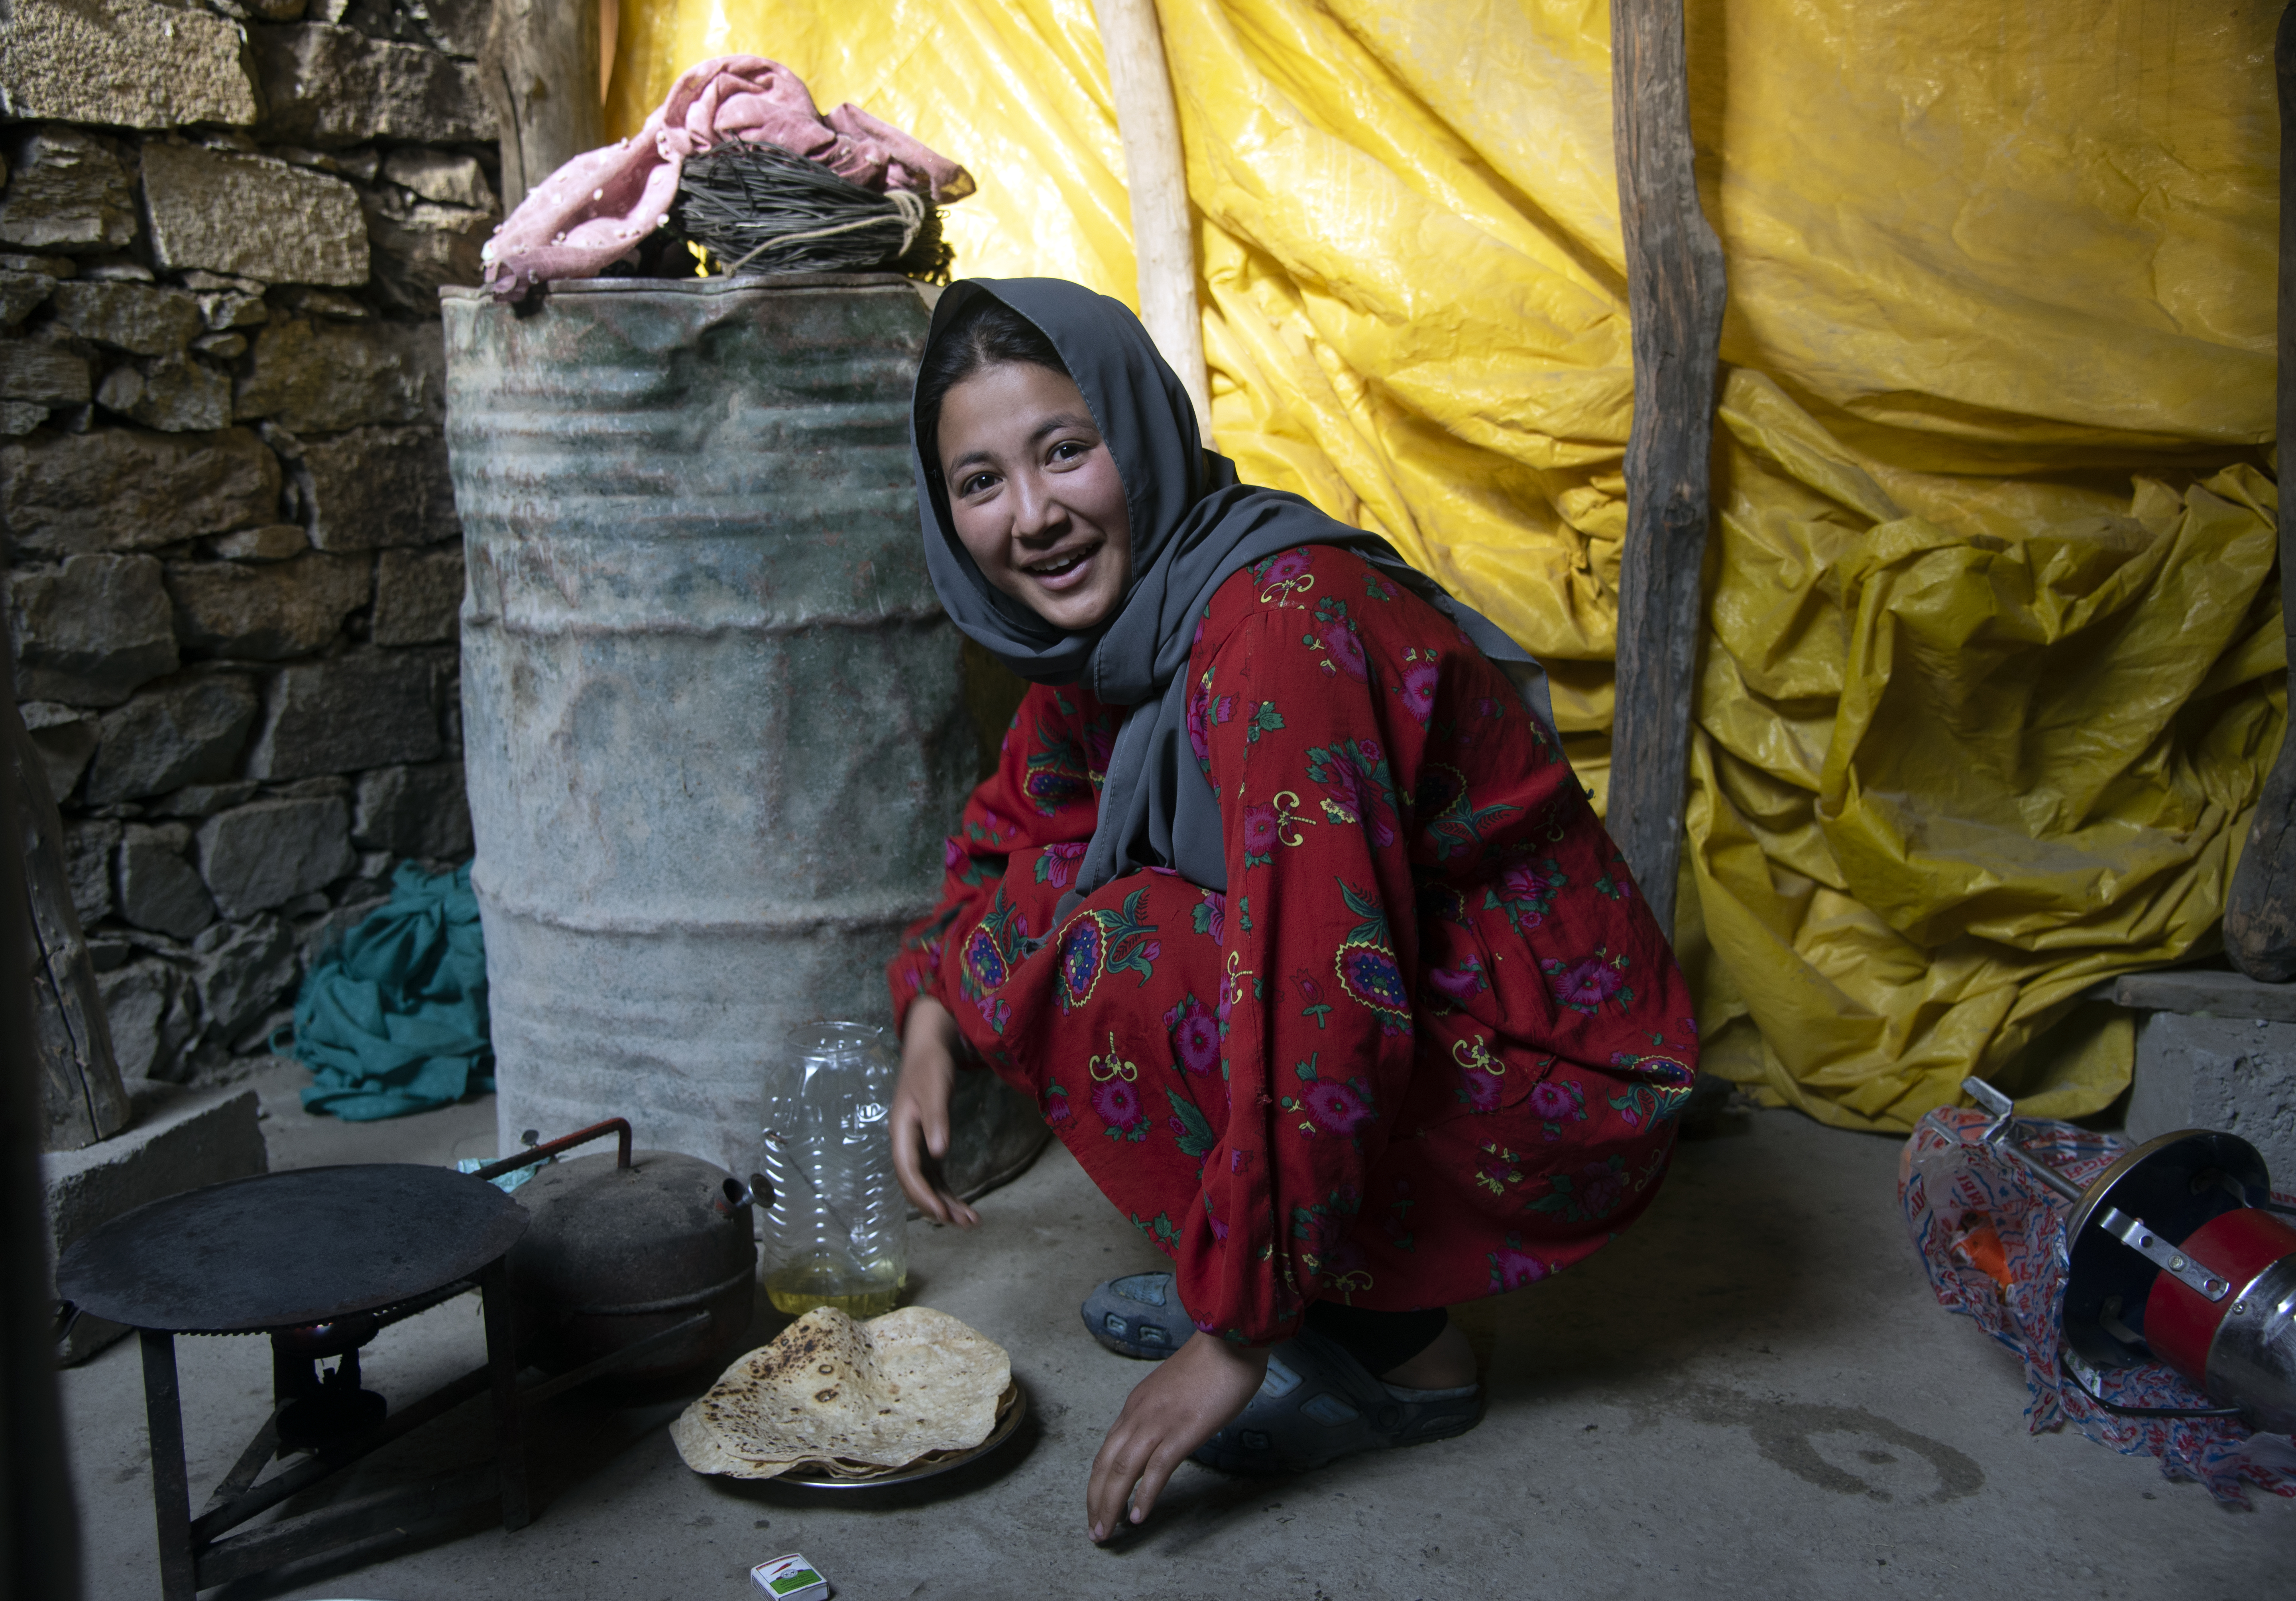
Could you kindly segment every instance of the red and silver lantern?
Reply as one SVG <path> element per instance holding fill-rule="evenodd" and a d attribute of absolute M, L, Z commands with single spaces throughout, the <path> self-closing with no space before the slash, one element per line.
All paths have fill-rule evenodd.
<path fill-rule="evenodd" d="M 2066 1228 L 2067 1269 L 2062 1315 L 2068 1345 L 2089 1366 L 2106 1370 L 2157 1359 L 2200 1385 L 2219 1407 L 2215 1415 L 2238 1415 L 2260 1432 L 2296 1433 L 2296 1230 L 2284 1219 L 2292 1210 L 2275 1201 L 2264 1160 L 2250 1142 L 2222 1131 L 2185 1130 L 2161 1136 L 2125 1154 L 2084 1190 L 2014 1143 L 2012 1103 L 1982 1080 L 1970 1079 L 1963 1087 L 1997 1118 L 1985 1142 L 2072 1203 Z M 2090 1391 L 2093 1399 L 2114 1410 L 2160 1416 L 2160 1409 L 2114 1408 Z"/>

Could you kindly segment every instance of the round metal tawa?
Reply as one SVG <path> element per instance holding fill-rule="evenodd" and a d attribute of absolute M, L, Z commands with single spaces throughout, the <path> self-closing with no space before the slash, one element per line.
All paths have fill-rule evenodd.
<path fill-rule="evenodd" d="M 978 1445 L 966 1449 L 931 1453 L 917 1461 L 875 1476 L 859 1479 L 809 1475 L 795 1471 L 777 1476 L 770 1482 L 826 1490 L 858 1490 L 911 1483 L 955 1470 L 986 1457 L 1009 1440 L 1018 1429 L 1029 1411 L 1025 1393 L 1015 1380 L 1000 1397 L 996 1417 L 988 1436 Z"/>
<path fill-rule="evenodd" d="M 98 1317 L 137 1327 L 198 1334 L 244 1333 L 309 1324 L 391 1306 L 475 1273 L 506 1252 L 526 1229 L 529 1217 L 514 1200 L 484 1181 L 442 1168 L 408 1164 L 362 1164 L 284 1171 L 219 1184 L 146 1204 L 119 1216 L 65 1249 L 57 1275 L 58 1294 Z"/>
<path fill-rule="evenodd" d="M 2226 1211 L 2270 1201 L 2269 1173 L 2257 1148 L 2239 1137 L 2220 1131 L 2187 1129 L 2165 1134 L 2127 1153 L 2099 1176 L 2074 1206 L 2066 1226 L 2068 1261 L 2062 1316 L 2067 1339 L 2083 1358 L 2096 1367 L 2119 1367 L 2148 1359 L 2149 1352 L 2124 1342 L 2102 1326 L 2109 1311 L 2124 1326 L 2141 1332 L 2142 1312 L 2159 1268 L 2105 1230 L 2098 1219 L 2108 1206 L 2143 1222 L 2172 1244 L 2180 1244 L 2203 1224 Z"/>

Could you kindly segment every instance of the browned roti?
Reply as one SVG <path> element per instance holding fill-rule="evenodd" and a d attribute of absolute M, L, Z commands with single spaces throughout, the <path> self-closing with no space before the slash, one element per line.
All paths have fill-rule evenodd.
<path fill-rule="evenodd" d="M 863 1324 L 826 1307 L 806 1314 L 773 1342 L 740 1359 L 672 1424 L 672 1439 L 689 1468 L 741 1478 L 774 1478 L 801 1464 L 828 1477 L 866 1478 L 910 1466 L 929 1456 L 971 1449 L 988 1437 L 1011 1375 L 1004 1350 L 954 1318 L 925 1308 L 904 1308 Z"/>

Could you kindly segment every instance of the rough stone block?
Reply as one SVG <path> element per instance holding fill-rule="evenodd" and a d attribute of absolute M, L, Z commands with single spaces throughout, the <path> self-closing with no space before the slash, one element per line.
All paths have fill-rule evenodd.
<path fill-rule="evenodd" d="M 130 421 L 168 432 L 207 432 L 227 426 L 233 418 L 233 381 L 225 372 L 184 355 L 153 359 L 141 367 L 123 365 L 108 374 L 95 398 L 105 408 Z"/>
<path fill-rule="evenodd" d="M 101 720 L 97 750 L 84 784 L 86 803 L 98 806 L 175 791 L 189 784 L 222 783 L 232 778 L 258 709 L 257 694 L 246 678 L 225 674 L 191 676 L 149 690 Z"/>
<path fill-rule="evenodd" d="M 154 129 L 203 123 L 250 126 L 258 116 L 253 85 L 242 62 L 240 31 L 232 22 L 206 12 L 135 0 L 14 0 L 9 20 L 0 26 L 0 111 L 11 117 L 53 117 L 107 125 Z"/>
<path fill-rule="evenodd" d="M 115 859 L 115 889 L 119 915 L 131 924 L 182 940 L 192 939 L 216 920 L 215 904 L 186 856 L 192 841 L 189 825 L 176 823 L 154 825 L 127 824 Z"/>
<path fill-rule="evenodd" d="M 2278 1188 L 2296 1186 L 2296 1022 L 2155 1012 L 2139 1020 L 2134 1081 L 2125 1125 L 2129 1138 L 2141 1142 L 2183 1128 L 2218 1129 L 2236 1134 L 2259 1149 Z"/>
<path fill-rule="evenodd" d="M 286 668 L 278 675 L 247 771 L 254 777 L 276 780 L 352 772 L 405 762 L 428 762 L 443 754 L 434 697 L 432 666 L 421 657 L 379 651 Z"/>
<path fill-rule="evenodd" d="M 148 555 L 74 555 L 53 571 L 18 573 L 8 583 L 18 694 L 82 706 L 119 706 L 143 683 L 176 669 L 177 651 L 170 604 L 163 587 L 161 564 Z"/>
<path fill-rule="evenodd" d="M 295 317 L 272 320 L 259 333 L 238 395 L 236 415 L 242 418 L 273 417 L 294 431 L 328 432 L 378 423 L 437 423 L 443 415 L 444 348 L 440 325 L 373 322 L 356 324 Z"/>
<path fill-rule="evenodd" d="M 50 408 L 45 406 L 13 400 L 0 400 L 0 436 L 20 437 L 30 432 L 45 422 L 50 413 Z"/>
<path fill-rule="evenodd" d="M 425 201 L 403 202 L 394 195 L 370 193 L 366 198 L 368 234 L 373 247 L 375 283 L 390 302 L 406 311 L 425 316 L 438 308 L 438 290 L 447 284 L 476 285 L 483 277 L 482 250 L 496 220 L 495 213 Z"/>
<path fill-rule="evenodd" d="M 427 551 L 385 550 L 378 559 L 375 580 L 375 605 L 372 637 L 380 645 L 402 645 L 453 642 L 458 636 L 459 612 L 463 590 L 463 558 L 459 546 Z"/>
<path fill-rule="evenodd" d="M 71 896 L 84 928 L 109 915 L 112 906 L 112 857 L 122 835 L 122 825 L 115 820 L 95 818 L 68 821 L 63 825 L 64 867 Z"/>
<path fill-rule="evenodd" d="M 127 1131 L 78 1152 L 45 1154 L 41 1160 L 53 1260 L 74 1242 L 133 1208 L 205 1186 L 260 1174 L 269 1170 L 255 1090 L 246 1087 L 184 1088 L 140 1081 L 130 1087 L 136 1119 Z M 126 1332 L 121 1326 L 82 1315 L 57 1354 L 65 1362 L 83 1360 Z"/>
<path fill-rule="evenodd" d="M 63 344 L 46 339 L 12 339 L 0 342 L 0 398 L 45 407 L 85 404 L 91 397 L 91 377 L 88 361 Z"/>
<path fill-rule="evenodd" d="M 156 357 L 181 353 L 207 328 L 199 298 L 181 291 L 126 282 L 68 281 L 55 283 L 52 294 L 58 324 L 80 337 L 138 355 Z"/>
<path fill-rule="evenodd" d="M 302 462 L 313 502 L 312 541 L 323 551 L 352 551 L 435 544 L 459 536 L 444 439 L 433 430 L 368 428 L 304 445 Z"/>
<path fill-rule="evenodd" d="M 4 199 L 0 199 L 0 242 L 45 250 L 117 250 L 133 242 L 138 227 L 127 168 L 112 142 L 83 130 L 47 124 L 25 132 L 6 145 L 4 153 L 12 170 Z M 0 45 L 0 63 L 7 60 L 6 47 Z M 0 64 L 0 77 L 7 75 L 7 66 Z"/>
<path fill-rule="evenodd" d="M 250 781 L 236 781 L 220 784 L 188 784 L 152 800 L 146 805 L 149 815 L 189 817 L 203 817 L 250 800 L 260 786 Z"/>
<path fill-rule="evenodd" d="M 279 520 L 280 469 L 277 461 L 250 430 L 233 428 L 209 434 L 168 434 L 107 428 L 81 434 L 44 435 L 0 446 L 0 514 L 17 555 L 60 555 L 79 551 L 138 550 Z"/>
<path fill-rule="evenodd" d="M 481 212 L 496 210 L 498 201 L 476 158 L 439 150 L 408 147 L 392 151 L 383 160 L 381 170 L 383 178 L 409 190 L 421 198 L 444 206 L 466 208 Z"/>
<path fill-rule="evenodd" d="M 476 143 L 494 138 L 495 122 L 475 66 L 429 49 L 374 40 L 351 29 L 318 24 L 258 29 L 253 48 L 267 107 L 266 131 L 274 140 L 329 148 L 380 137 L 408 143 Z"/>
<path fill-rule="evenodd" d="M 112 1039 L 115 1057 L 124 1080 L 144 1079 L 179 1081 L 184 1071 L 184 1052 L 200 1033 L 197 994 L 186 973 L 162 958 L 148 956 L 123 963 L 100 973 L 96 982 Z"/>
<path fill-rule="evenodd" d="M 367 281 L 369 268 L 367 238 L 357 191 L 340 179 L 272 159 L 184 145 L 148 144 L 143 156 L 143 184 L 158 264 L 172 269 L 203 268 L 268 282 L 356 286 Z"/>
<path fill-rule="evenodd" d="M 349 809 L 339 796 L 303 800 L 263 800 L 211 817 L 201 825 L 197 835 L 200 870 L 224 915 L 235 919 L 275 907 L 351 873 L 357 863 L 349 843 Z"/>
<path fill-rule="evenodd" d="M 58 280 L 45 274 L 0 269 L 0 327 L 12 328 L 34 309 L 48 300 Z"/>
<path fill-rule="evenodd" d="M 78 709 L 53 702 L 32 701 L 20 704 L 19 710 L 33 744 L 38 751 L 51 798 L 61 803 L 70 798 L 95 749 L 97 732 L 96 722 Z"/>
<path fill-rule="evenodd" d="M 258 565 L 227 563 L 173 564 L 167 583 L 176 603 L 176 629 L 185 649 L 258 660 L 280 660 L 308 653 L 326 645 L 338 635 L 347 614 L 367 603 L 373 579 L 365 559 L 312 552 L 291 561 Z"/>
<path fill-rule="evenodd" d="M 234 562 L 267 562 L 289 560 L 310 548 L 308 538 L 299 524 L 271 524 L 224 536 L 213 541 L 212 548 L 217 555 Z"/>
<path fill-rule="evenodd" d="M 459 862 L 472 854 L 472 838 L 463 763 L 451 760 L 428 766 L 388 768 L 364 775 L 359 781 L 352 837 L 356 844 L 389 852 L 396 857 Z"/>
<path fill-rule="evenodd" d="M 242 924 L 218 926 L 195 942 L 196 974 L 209 1038 L 228 1043 L 237 1041 L 252 1023 L 261 1020 L 277 1000 L 293 989 L 301 972 L 299 951 L 291 930 L 279 916 L 266 915 Z"/>

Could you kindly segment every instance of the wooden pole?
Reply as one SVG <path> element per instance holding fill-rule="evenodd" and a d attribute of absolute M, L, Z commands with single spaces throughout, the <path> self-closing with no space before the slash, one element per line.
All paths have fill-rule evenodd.
<path fill-rule="evenodd" d="M 10 774 L 11 807 L 30 937 L 27 951 L 34 1049 L 42 1081 L 45 1150 L 61 1152 L 81 1149 L 126 1129 L 133 1112 L 119 1072 L 94 966 L 71 895 L 65 866 L 61 818 L 37 753 L 10 697 L 0 704 L 0 734 Z"/>
<path fill-rule="evenodd" d="M 1722 250 L 1699 205 L 1689 119 L 1683 0 L 1612 0 L 1614 136 L 1633 333 L 1634 407 L 1625 471 L 1629 511 L 1620 578 L 1609 827 L 1662 929 L 1672 932 L 1698 645 L 1702 630 L 1702 578 L 1709 515 L 1709 458 L 1726 282 Z"/>
<path fill-rule="evenodd" d="M 1174 98 L 1154 0 L 1095 0 L 1124 151 L 1136 260 L 1136 291 L 1143 324 L 1189 392 L 1206 445 L 1210 444 L 1210 408 L 1185 170 Z"/>
<path fill-rule="evenodd" d="M 605 144 L 600 83 L 602 70 L 601 0 L 496 0 L 480 74 L 496 114 L 504 213 L 515 208 L 528 192 L 569 159 Z"/>
<path fill-rule="evenodd" d="M 2237 969 L 2259 981 L 2284 982 L 2296 978 L 2296 740 L 2284 736 L 2278 758 L 2267 780 L 2228 897 L 2224 928 L 2227 952 Z M 2274 51 L 2280 119 L 2280 209 L 2277 296 L 2278 357 L 2276 431 L 2282 485 L 2278 514 L 2279 565 L 2283 592 L 2284 625 L 2288 631 L 2292 710 L 2296 709 L 2296 507 L 2285 483 L 2292 441 L 2296 441 L 2296 4 L 2281 19 Z"/>

